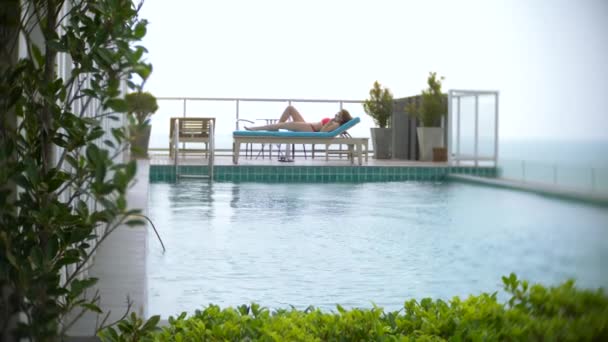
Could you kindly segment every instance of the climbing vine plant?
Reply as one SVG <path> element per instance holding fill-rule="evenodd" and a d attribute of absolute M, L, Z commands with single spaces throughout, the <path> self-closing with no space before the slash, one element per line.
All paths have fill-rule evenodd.
<path fill-rule="evenodd" d="M 143 3 L 134 4 L 131 0 L 3 0 L 0 10 L 1 23 L 0 110 L 0 339 L 57 340 L 85 311 L 102 312 L 98 306 L 99 296 L 91 290 L 97 279 L 88 276 L 86 271 L 97 248 L 109 234 L 122 224 L 137 225 L 142 222 L 133 215 L 139 211 L 127 209 L 126 192 L 136 173 L 135 162 L 120 162 L 122 154 L 128 147 L 127 129 L 111 122 L 120 122 L 128 107 L 123 95 L 127 90 L 140 91 L 153 68 L 143 59 L 147 49 L 137 44 L 145 35 L 147 22 L 138 15 Z M 57 69 L 66 61 L 73 66 L 68 74 Z M 19 33 L 23 37 L 21 58 L 17 58 Z"/>

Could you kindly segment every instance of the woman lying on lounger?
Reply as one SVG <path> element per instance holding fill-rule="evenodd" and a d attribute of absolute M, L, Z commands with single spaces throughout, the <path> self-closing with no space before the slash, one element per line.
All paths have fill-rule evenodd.
<path fill-rule="evenodd" d="M 343 109 L 338 112 L 333 119 L 325 118 L 318 122 L 306 122 L 302 116 L 293 106 L 289 105 L 284 111 L 280 118 L 278 123 L 261 126 L 249 127 L 245 127 L 246 130 L 255 131 L 263 130 L 268 131 L 276 131 L 282 129 L 298 132 L 326 132 L 334 130 L 341 126 L 343 124 L 351 120 L 352 118 L 348 111 Z M 288 121 L 290 119 L 293 121 Z"/>

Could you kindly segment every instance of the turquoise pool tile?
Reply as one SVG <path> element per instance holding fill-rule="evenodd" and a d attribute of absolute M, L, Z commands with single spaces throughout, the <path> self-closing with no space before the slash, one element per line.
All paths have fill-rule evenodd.
<path fill-rule="evenodd" d="M 421 178 L 422 179 L 426 179 L 429 175 L 428 168 L 424 167 L 419 169 L 419 174 Z"/>
<path fill-rule="evenodd" d="M 364 182 L 403 181 L 444 181 L 448 173 L 470 174 L 488 177 L 496 177 L 500 169 L 492 167 L 446 166 L 403 167 L 389 166 L 301 166 L 295 165 L 273 166 L 262 166 L 248 165 L 244 166 L 222 165 L 216 167 L 214 171 L 214 179 L 220 181 L 230 181 L 239 182 L 243 181 L 274 182 Z M 175 181 L 175 167 L 171 165 L 152 165 L 150 169 L 150 181 Z M 199 165 L 180 165 L 179 173 L 197 175 L 208 174 L 208 167 Z"/>

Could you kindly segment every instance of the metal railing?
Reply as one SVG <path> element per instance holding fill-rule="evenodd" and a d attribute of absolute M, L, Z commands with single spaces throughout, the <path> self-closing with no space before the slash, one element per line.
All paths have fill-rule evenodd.
<path fill-rule="evenodd" d="M 325 99 L 308 99 L 286 98 L 234 98 L 212 97 L 157 97 L 157 101 L 179 101 L 183 103 L 183 116 L 186 117 L 187 111 L 187 105 L 188 101 L 202 101 L 225 102 L 235 102 L 235 128 L 238 129 L 238 121 L 240 118 L 240 106 L 241 102 L 286 102 L 289 106 L 293 103 L 335 103 L 339 104 L 340 109 L 343 109 L 343 105 L 346 103 L 362 103 L 365 101 L 359 100 Z"/>
<path fill-rule="evenodd" d="M 523 160 L 506 160 L 502 159 L 498 161 L 498 177 L 528 184 L 535 184 L 561 188 L 582 192 L 596 194 L 608 194 L 608 165 L 604 166 L 598 165 L 589 165 L 585 166 L 554 162 L 550 162 Z"/>
<path fill-rule="evenodd" d="M 268 120 L 268 115 L 261 119 L 258 112 L 262 108 L 272 108 L 272 104 L 282 103 L 286 105 L 309 104 L 325 104 L 334 105 L 340 109 L 348 109 L 353 116 L 360 116 L 364 124 L 352 130 L 362 132 L 372 124 L 371 119 L 362 113 L 364 108 L 360 107 L 360 112 L 351 105 L 356 104 L 363 104 L 363 100 L 327 99 L 283 98 L 256 98 L 200 97 L 157 97 L 160 107 L 156 115 L 152 117 L 153 122 L 157 120 L 160 125 L 153 123 L 153 127 L 161 127 L 161 131 L 168 131 L 163 121 L 171 117 L 192 117 L 200 115 L 218 117 L 215 128 L 219 128 L 220 134 L 216 134 L 215 151 L 221 154 L 229 154 L 232 150 L 231 142 L 229 138 L 232 131 L 242 129 L 239 125 L 247 119 L 251 121 L 260 120 Z M 160 155 L 165 154 L 168 149 L 163 146 L 166 138 L 159 134 L 155 136 L 153 132 L 150 150 Z M 298 155 L 307 153 L 301 148 L 291 150 Z M 271 115 L 278 117 L 282 113 L 273 108 Z M 245 103 L 257 103 L 252 106 L 244 106 Z M 364 135 L 370 135 L 367 130 Z M 259 153 L 259 149 L 254 152 Z"/>

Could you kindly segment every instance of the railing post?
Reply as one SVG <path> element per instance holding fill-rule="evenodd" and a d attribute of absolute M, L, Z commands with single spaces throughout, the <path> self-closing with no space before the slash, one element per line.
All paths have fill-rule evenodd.
<path fill-rule="evenodd" d="M 494 158 L 495 164 L 496 166 L 498 162 L 499 148 L 499 141 L 498 137 L 499 131 L 499 119 L 498 115 L 499 111 L 499 99 L 498 92 L 496 92 L 495 95 L 495 125 L 494 140 L 495 144 L 494 149 Z"/>
<path fill-rule="evenodd" d="M 292 158 L 291 152 L 294 145 L 292 144 L 285 144 L 286 149 L 285 150 L 285 157 L 287 160 L 291 160 Z M 270 146 L 270 159 L 272 155 L 272 146 Z M 292 100 L 288 100 L 288 105 L 291 106 L 292 104 Z M 295 157 L 294 155 L 293 157 Z M 280 147 L 279 148 L 280 150 Z"/>
<path fill-rule="evenodd" d="M 237 99 L 236 102 L 236 117 L 235 126 L 235 130 L 237 130 L 239 129 L 238 124 L 240 118 L 239 107 L 239 99 Z"/>
<path fill-rule="evenodd" d="M 591 167 L 591 192 L 595 192 L 595 182 L 596 184 L 595 177 L 595 171 L 593 167 Z"/>
<path fill-rule="evenodd" d="M 522 160 L 522 182 L 525 182 L 526 178 L 526 175 L 525 160 Z"/>
<path fill-rule="evenodd" d="M 476 168 L 478 165 L 478 147 L 479 141 L 478 137 L 479 133 L 479 117 L 478 119 L 479 113 L 479 95 L 475 95 L 475 125 L 474 146 L 474 164 Z"/>
<path fill-rule="evenodd" d="M 175 119 L 174 122 L 174 132 L 173 141 L 174 163 L 176 180 L 179 176 L 179 165 L 178 167 L 179 161 L 178 157 L 179 151 L 179 119 Z"/>
<path fill-rule="evenodd" d="M 185 97 L 183 100 L 183 115 L 184 119 L 186 117 L 187 109 L 187 100 Z M 186 146 L 185 143 L 182 143 L 182 149 L 185 149 Z"/>
<path fill-rule="evenodd" d="M 448 159 L 448 165 L 451 165 L 453 163 L 452 150 L 452 135 L 453 133 L 451 129 L 451 125 L 453 120 L 453 112 L 452 114 L 453 109 L 452 102 L 453 90 L 448 90 L 448 104 L 447 102 L 448 109 L 447 118 L 447 122 L 446 126 L 448 126 L 446 133 L 447 133 L 447 138 L 445 142 L 445 145 L 447 149 Z"/>
<path fill-rule="evenodd" d="M 460 135 L 461 127 L 461 97 L 457 95 L 457 127 L 456 148 L 456 156 L 459 157 L 460 155 L 460 143 L 461 133 Z M 457 159 L 456 165 L 459 165 L 459 160 L 461 159 Z"/>
<path fill-rule="evenodd" d="M 554 185 L 557 185 L 557 176 L 558 170 L 557 165 L 558 164 L 554 163 L 553 168 L 553 181 Z"/>
<path fill-rule="evenodd" d="M 215 143 L 215 133 L 214 135 L 215 128 L 213 120 L 210 120 L 209 125 L 210 130 L 209 139 L 210 139 L 209 144 L 210 151 L 209 156 L 209 170 L 208 172 L 210 181 L 213 181 L 214 173 L 214 165 Z"/>

